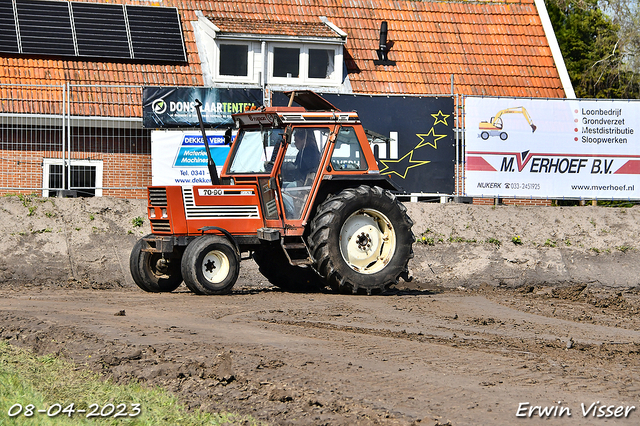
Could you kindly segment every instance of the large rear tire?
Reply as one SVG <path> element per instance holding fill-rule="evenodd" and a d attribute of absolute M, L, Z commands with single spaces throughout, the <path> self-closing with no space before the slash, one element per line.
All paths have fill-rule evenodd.
<path fill-rule="evenodd" d="M 281 247 L 275 244 L 262 247 L 253 252 L 253 258 L 259 268 L 260 273 L 273 285 L 289 292 L 316 292 L 320 290 L 324 287 L 324 283 L 320 276 L 310 267 L 295 266 L 290 264 Z"/>
<path fill-rule="evenodd" d="M 235 247 L 227 238 L 216 235 L 205 235 L 194 239 L 186 248 L 182 258 L 181 271 L 186 286 L 193 292 L 200 295 L 217 295 L 230 293 L 239 275 L 240 257 Z"/>
<path fill-rule="evenodd" d="M 183 281 L 180 268 L 180 260 L 172 258 L 164 259 L 161 254 L 155 253 L 143 252 L 142 249 L 146 244 L 143 239 L 152 236 L 148 235 L 136 242 L 131 252 L 130 259 L 130 272 L 135 283 L 144 291 L 157 293 L 164 292 L 170 292 L 176 289 Z"/>
<path fill-rule="evenodd" d="M 408 277 L 408 262 L 413 256 L 412 246 L 414 239 L 411 229 L 413 223 L 406 213 L 406 209 L 391 192 L 378 187 L 363 186 L 346 189 L 336 195 L 332 196 L 320 205 L 311 223 L 309 243 L 317 271 L 335 291 L 369 294 L 383 292 L 390 286 L 396 284 L 401 276 Z"/>

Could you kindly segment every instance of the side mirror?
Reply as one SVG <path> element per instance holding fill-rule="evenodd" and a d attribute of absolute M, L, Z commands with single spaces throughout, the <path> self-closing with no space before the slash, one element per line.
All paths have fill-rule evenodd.
<path fill-rule="evenodd" d="M 286 144 L 290 143 L 291 137 L 293 130 L 291 126 L 287 126 L 284 133 L 284 139 Z"/>
<path fill-rule="evenodd" d="M 269 180 L 268 184 L 268 188 L 272 190 L 276 190 L 277 188 L 277 182 L 275 177 L 271 177 Z"/>
<path fill-rule="evenodd" d="M 224 140 L 226 145 L 231 145 L 231 138 L 232 132 L 231 128 L 230 128 L 226 130 L 224 136 Z"/>

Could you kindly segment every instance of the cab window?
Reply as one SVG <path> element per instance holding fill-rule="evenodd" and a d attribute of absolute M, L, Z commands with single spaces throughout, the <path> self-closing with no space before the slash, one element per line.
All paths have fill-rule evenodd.
<path fill-rule="evenodd" d="M 336 139 L 335 147 L 332 154 L 331 160 L 331 164 L 334 170 L 367 170 L 367 165 L 361 150 L 360 144 L 357 138 L 354 128 L 350 127 L 342 127 L 339 132 Z"/>

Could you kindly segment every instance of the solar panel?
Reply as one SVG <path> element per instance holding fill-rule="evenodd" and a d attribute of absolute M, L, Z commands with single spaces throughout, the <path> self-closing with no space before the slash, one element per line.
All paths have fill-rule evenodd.
<path fill-rule="evenodd" d="M 19 53 L 19 49 L 12 2 L 5 2 L 0 2 L 0 52 L 13 53 Z"/>
<path fill-rule="evenodd" d="M 134 59 L 147 60 L 154 60 L 172 62 L 186 62 L 186 58 L 179 15 L 176 8 L 133 6 L 127 5 L 126 8 L 134 55 Z"/>
<path fill-rule="evenodd" d="M 71 56 L 76 56 L 69 12 L 68 3 L 66 2 L 39 0 L 16 0 L 18 21 L 23 54 L 37 54 Z"/>
<path fill-rule="evenodd" d="M 131 58 L 131 53 L 128 38 L 124 10 L 122 5 L 97 4 L 72 2 L 72 10 L 79 56 L 116 58 Z"/>
<path fill-rule="evenodd" d="M 0 52 L 19 54 L 106 58 L 163 62 L 186 62 L 186 55 L 180 19 L 176 8 L 148 6 L 126 6 L 119 4 L 93 3 L 44 0 L 0 0 Z"/>

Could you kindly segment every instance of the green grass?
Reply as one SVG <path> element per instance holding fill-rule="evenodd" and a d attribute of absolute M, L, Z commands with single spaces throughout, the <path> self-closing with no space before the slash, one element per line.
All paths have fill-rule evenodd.
<path fill-rule="evenodd" d="M 501 243 L 498 239 L 491 237 L 486 240 L 486 243 L 490 244 L 494 244 L 496 247 L 500 247 Z"/>
<path fill-rule="evenodd" d="M 155 425 L 186 425 L 191 426 L 208 425 L 259 424 L 251 417 L 234 414 L 214 414 L 199 412 L 189 412 L 178 402 L 177 398 L 160 388 L 148 389 L 135 382 L 125 385 L 117 385 L 95 373 L 86 371 L 73 364 L 49 355 L 37 356 L 28 351 L 0 342 L 0 426 L 79 425 L 95 424 L 148 426 Z M 113 404 L 116 414 L 120 411 L 133 414 L 137 411 L 133 404 L 139 404 L 140 413 L 135 416 L 125 416 L 114 418 L 113 414 L 100 418 L 100 409 L 107 413 L 112 409 L 108 404 Z M 70 416 L 61 412 L 56 416 L 49 416 L 45 413 L 38 413 L 37 410 L 50 410 L 51 414 L 64 410 L 69 413 L 71 408 L 76 411 Z M 98 404 L 97 417 L 86 418 L 87 414 L 93 409 L 92 404 Z M 32 416 L 24 416 L 28 405 L 31 405 Z M 87 413 L 78 413 L 77 410 L 87 410 Z"/>

